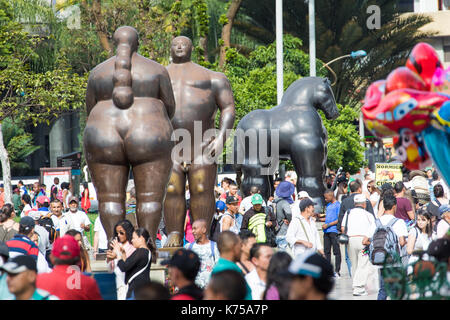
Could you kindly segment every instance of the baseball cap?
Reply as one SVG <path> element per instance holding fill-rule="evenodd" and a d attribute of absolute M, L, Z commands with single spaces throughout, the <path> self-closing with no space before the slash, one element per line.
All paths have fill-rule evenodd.
<path fill-rule="evenodd" d="M 42 195 L 40 196 L 38 196 L 36 200 L 36 202 L 41 203 L 39 204 L 44 204 L 45 202 L 50 203 L 50 199 L 46 196 Z"/>
<path fill-rule="evenodd" d="M 220 200 L 216 202 L 216 210 L 221 211 L 225 210 L 226 209 L 226 205 L 225 202 L 224 202 Z"/>
<path fill-rule="evenodd" d="M 334 277 L 333 268 L 331 264 L 322 256 L 311 249 L 309 249 L 301 254 L 297 255 L 295 259 L 290 263 L 288 270 L 289 273 L 294 276 L 301 276 L 299 275 L 308 276 L 320 280 L 326 283 L 330 291 L 334 283 Z"/>
<path fill-rule="evenodd" d="M 450 212 L 450 205 L 448 204 L 444 204 L 440 206 L 439 209 L 439 210 L 441 217 L 447 212 Z"/>
<path fill-rule="evenodd" d="M 308 207 L 312 205 L 313 206 L 317 204 L 310 199 L 311 198 L 307 198 L 302 200 L 301 199 L 299 206 L 300 210 L 303 211 Z"/>
<path fill-rule="evenodd" d="M 300 191 L 298 194 L 298 198 L 310 198 L 309 194 L 305 191 Z"/>
<path fill-rule="evenodd" d="M 25 227 L 25 231 L 28 232 L 35 227 L 35 221 L 32 217 L 28 216 L 22 217 L 19 223 L 21 227 L 22 226 Z"/>
<path fill-rule="evenodd" d="M 37 263 L 34 258 L 28 255 L 19 255 L 7 261 L 7 262 L 0 268 L 10 274 L 18 274 L 23 272 L 29 270 L 36 272 L 37 272 Z"/>
<path fill-rule="evenodd" d="M 161 265 L 166 265 L 178 268 L 184 274 L 197 274 L 200 269 L 201 262 L 199 257 L 194 251 L 185 249 L 179 249 L 175 251 L 171 258 L 166 260 L 161 261 Z"/>
<path fill-rule="evenodd" d="M 77 197 L 73 196 L 72 195 L 69 199 L 68 203 L 70 204 L 72 201 L 76 201 L 77 205 L 79 202 L 79 201 Z"/>
<path fill-rule="evenodd" d="M 362 194 L 356 194 L 354 198 L 354 203 L 365 203 L 366 201 L 366 197 Z"/>
<path fill-rule="evenodd" d="M 254 194 L 251 199 L 251 203 L 255 205 L 256 204 L 263 204 L 263 199 L 261 195 L 257 193 L 258 194 Z"/>
<path fill-rule="evenodd" d="M 64 236 L 56 239 L 53 245 L 52 253 L 56 258 L 65 260 L 66 259 L 72 259 L 79 256 L 80 254 L 80 248 L 78 243 L 75 239 L 75 238 L 69 235 Z"/>
<path fill-rule="evenodd" d="M 233 196 L 227 196 L 226 200 L 226 204 L 237 203 L 239 202 L 239 199 L 237 197 Z"/>

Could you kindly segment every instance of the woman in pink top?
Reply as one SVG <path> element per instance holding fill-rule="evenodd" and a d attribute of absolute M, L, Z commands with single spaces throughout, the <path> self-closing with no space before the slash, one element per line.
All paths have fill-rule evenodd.
<path fill-rule="evenodd" d="M 189 210 L 188 208 L 185 221 L 185 241 L 183 245 L 184 245 L 187 243 L 191 243 L 195 241 L 195 239 L 192 232 L 192 226 L 193 222 L 192 220 L 192 216 L 190 212 L 190 208 Z"/>
<path fill-rule="evenodd" d="M 263 300 L 288 300 L 289 292 L 289 281 L 284 273 L 286 273 L 291 262 L 292 258 L 289 254 L 283 251 L 277 251 L 271 258 L 267 272 L 267 279 L 266 288 L 263 294 Z"/>
<path fill-rule="evenodd" d="M 118 241 L 120 246 L 125 250 L 126 256 L 127 258 L 131 256 L 136 249 L 132 244 L 131 241 L 133 237 L 134 228 L 131 222 L 127 220 L 122 220 L 117 223 L 114 228 L 114 239 Z M 117 265 L 119 260 L 122 259 L 122 255 L 120 251 L 111 249 L 107 251 L 107 262 L 109 262 L 110 269 L 116 274 L 117 296 L 117 300 L 125 300 L 127 295 L 128 287 L 125 283 L 125 273 L 121 271 Z"/>

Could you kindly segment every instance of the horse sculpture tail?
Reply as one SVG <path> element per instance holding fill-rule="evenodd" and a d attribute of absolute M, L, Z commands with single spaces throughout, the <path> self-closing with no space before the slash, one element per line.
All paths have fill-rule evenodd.
<path fill-rule="evenodd" d="M 134 28 L 126 26 L 118 28 L 116 31 L 113 38 L 117 46 L 117 50 L 115 64 L 115 70 L 113 76 L 114 90 L 113 88 L 112 98 L 115 105 L 116 106 L 121 109 L 127 109 L 134 103 L 134 97 L 132 89 L 131 60 L 132 54 L 137 51 L 138 41 L 138 33 Z"/>

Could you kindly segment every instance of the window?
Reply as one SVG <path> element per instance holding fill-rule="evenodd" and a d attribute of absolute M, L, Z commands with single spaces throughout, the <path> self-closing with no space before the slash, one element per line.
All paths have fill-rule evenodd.
<path fill-rule="evenodd" d="M 401 12 L 414 12 L 414 0 L 399 0 L 398 3 L 398 11 Z"/>
<path fill-rule="evenodd" d="M 450 62 L 450 45 L 448 45 L 443 47 L 444 53 L 444 62 Z"/>

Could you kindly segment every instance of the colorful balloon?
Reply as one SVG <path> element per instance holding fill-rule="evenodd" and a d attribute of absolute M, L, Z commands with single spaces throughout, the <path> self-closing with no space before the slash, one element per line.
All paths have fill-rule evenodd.
<path fill-rule="evenodd" d="M 368 87 L 362 109 L 363 117 L 367 127 L 380 137 L 393 137 L 394 145 L 398 158 L 410 170 L 423 169 L 430 165 L 430 158 L 446 182 L 450 185 L 450 68 L 444 70 L 436 52 L 429 44 L 419 43 L 413 49 L 406 63 L 406 67 L 400 67 L 392 71 L 386 80 L 377 80 Z"/>

